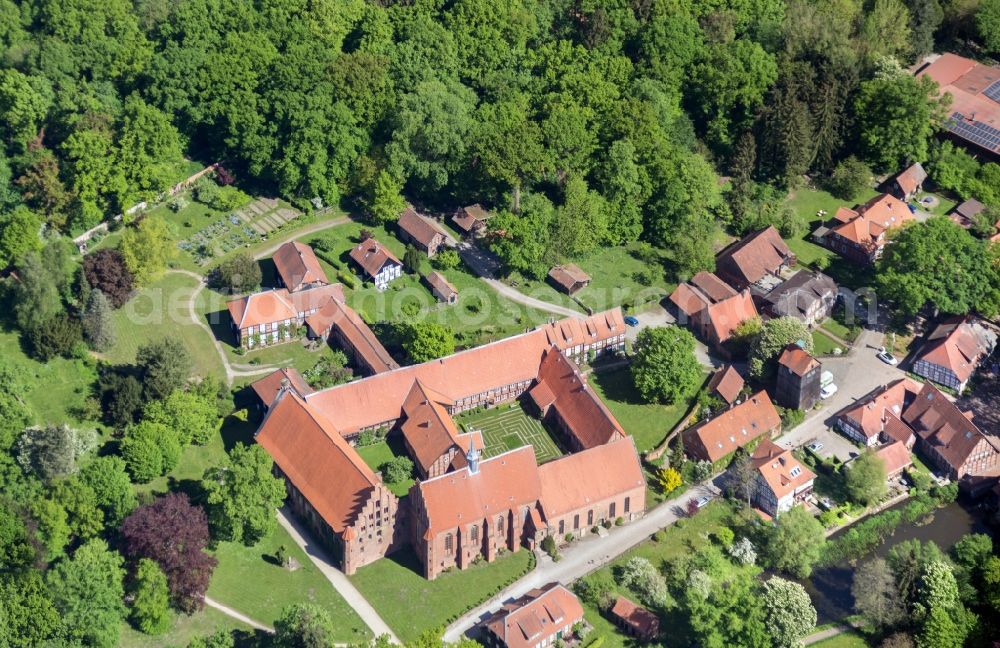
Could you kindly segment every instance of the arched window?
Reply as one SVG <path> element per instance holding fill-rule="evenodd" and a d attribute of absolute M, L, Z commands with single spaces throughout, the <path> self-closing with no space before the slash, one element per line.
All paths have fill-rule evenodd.
<path fill-rule="evenodd" d="M 448 533 L 445 538 L 445 550 L 451 552 L 449 551 L 453 551 L 453 537 L 451 533 Z"/>

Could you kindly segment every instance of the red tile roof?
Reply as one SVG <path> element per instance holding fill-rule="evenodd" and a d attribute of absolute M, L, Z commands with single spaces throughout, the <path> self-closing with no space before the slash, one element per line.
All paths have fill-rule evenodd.
<path fill-rule="evenodd" d="M 753 465 L 778 500 L 795 492 L 815 479 L 815 475 L 810 469 L 799 462 L 790 451 L 782 448 L 774 443 L 769 439 L 764 439 L 754 450 L 751 459 Z"/>
<path fill-rule="evenodd" d="M 328 284 L 328 279 L 311 247 L 297 241 L 290 241 L 279 247 L 272 257 L 277 272 L 281 278 L 285 288 L 293 292 L 305 285 L 317 283 Z"/>
<path fill-rule="evenodd" d="M 918 187 L 927 179 L 927 174 L 920 163 L 915 163 L 896 176 L 896 181 L 905 194 L 911 194 L 917 191 Z"/>
<path fill-rule="evenodd" d="M 479 223 L 483 223 L 493 215 L 486 210 L 478 203 L 473 205 L 467 206 L 459 209 L 453 217 L 453 222 L 462 230 L 467 233 L 471 231 Z"/>
<path fill-rule="evenodd" d="M 803 377 L 807 375 L 812 370 L 820 366 L 820 363 L 811 355 L 796 344 L 789 344 L 782 352 L 778 360 L 779 364 L 787 368 L 798 376 Z"/>
<path fill-rule="evenodd" d="M 459 445 L 459 433 L 446 407 L 452 403 L 446 398 L 426 388 L 417 379 L 403 404 L 404 420 L 400 427 L 402 433 L 412 451 L 413 457 L 420 468 L 422 474 L 427 474 L 435 462 L 454 447 L 458 446 L 458 450 L 465 452 Z"/>
<path fill-rule="evenodd" d="M 407 207 L 399 217 L 397 224 L 401 230 L 425 247 L 429 247 L 432 244 L 435 237 L 440 236 L 445 237 L 446 235 L 443 229 L 436 223 L 430 219 L 417 213 L 412 207 Z"/>
<path fill-rule="evenodd" d="M 538 382 L 532 390 L 532 396 L 540 407 L 550 406 L 556 411 L 571 435 L 577 439 L 581 447 L 588 448 L 607 443 L 618 436 L 626 434 L 616 419 L 588 385 L 575 363 L 564 356 L 556 346 L 546 351 L 538 370 Z"/>
<path fill-rule="evenodd" d="M 307 407 L 302 399 L 292 391 L 286 391 L 270 410 L 255 439 L 264 447 L 287 478 L 303 495 L 336 533 L 343 533 L 352 526 L 358 511 L 371 495 L 373 489 L 381 487 L 381 481 L 340 434 L 331 422 L 313 408 Z"/>
<path fill-rule="evenodd" d="M 618 596 L 610 611 L 611 615 L 619 619 L 631 627 L 639 636 L 650 639 L 659 633 L 659 618 L 648 610 L 621 596 Z"/>
<path fill-rule="evenodd" d="M 233 321 L 240 330 L 255 326 L 297 318 L 299 313 L 319 308 L 332 298 L 344 302 L 343 286 L 339 284 L 317 286 L 291 293 L 285 288 L 274 289 L 260 292 L 227 302 L 227 308 Z"/>
<path fill-rule="evenodd" d="M 575 264 L 568 263 L 563 265 L 558 265 L 551 268 L 548 275 L 555 283 L 567 292 L 571 292 L 576 288 L 577 284 L 587 284 L 592 278 Z"/>
<path fill-rule="evenodd" d="M 506 604 L 485 621 L 484 625 L 509 648 L 534 648 L 541 640 L 549 637 L 581 620 L 584 614 L 582 606 L 576 596 L 561 584 L 553 582 L 541 588 L 529 591 L 525 596 Z"/>
<path fill-rule="evenodd" d="M 426 535 L 430 537 L 461 525 L 469 524 L 511 509 L 519 510 L 521 506 L 535 506 L 541 495 L 541 490 L 533 447 L 529 445 L 480 461 L 478 473 L 472 473 L 466 468 L 421 482 L 414 487 L 422 503 L 422 514 L 427 524 Z"/>
<path fill-rule="evenodd" d="M 317 313 L 306 318 L 306 323 L 317 335 L 334 327 L 350 344 L 352 353 L 375 374 L 391 371 L 399 366 L 377 338 L 374 333 L 356 312 L 341 301 L 331 299 L 326 302 Z"/>
<path fill-rule="evenodd" d="M 724 282 L 716 275 L 712 273 L 702 271 L 694 275 L 690 281 L 691 284 L 696 287 L 705 295 L 714 302 L 718 302 L 724 300 L 737 294 L 737 291 Z"/>
<path fill-rule="evenodd" d="M 745 321 L 759 316 L 749 291 L 744 291 L 715 304 L 710 304 L 707 308 L 707 316 L 716 337 L 720 343 L 729 340 L 739 325 Z"/>
<path fill-rule="evenodd" d="M 916 76 L 929 76 L 938 83 L 940 94 L 951 94 L 950 117 L 960 123 L 973 121 L 994 129 L 1000 129 L 1000 103 L 982 93 L 1000 78 L 1000 67 L 983 64 L 947 52 L 929 64 L 917 69 Z M 1000 143 L 969 139 L 968 131 L 950 128 L 950 123 L 944 125 L 955 135 L 969 142 L 995 153 L 1000 153 Z M 959 115 L 965 119 L 959 121 Z"/>
<path fill-rule="evenodd" d="M 928 338 L 926 346 L 922 348 L 916 360 L 923 360 L 951 370 L 962 383 L 968 380 L 975 371 L 981 361 L 991 350 L 990 346 L 974 329 L 972 320 L 965 316 L 957 316 L 948 319 L 937 326 Z"/>
<path fill-rule="evenodd" d="M 893 422 L 893 418 L 901 423 L 904 408 L 914 399 L 921 388 L 921 384 L 909 378 L 901 378 L 875 393 L 870 397 L 856 402 L 853 406 L 842 413 L 841 417 L 846 419 L 856 427 L 860 429 L 867 439 L 877 438 L 883 430 L 888 431 L 890 425 L 897 425 Z M 906 436 L 904 431 L 901 436 Z"/>
<path fill-rule="evenodd" d="M 548 520 L 637 488 L 642 488 L 645 483 L 639 458 L 632 437 L 628 437 L 565 456 L 538 466 L 537 471 L 540 482 L 542 509 Z"/>
<path fill-rule="evenodd" d="M 883 245 L 884 241 L 880 240 L 881 235 L 888 230 L 914 220 L 914 216 L 907 205 L 890 194 L 883 194 L 872 199 L 858 210 L 861 214 L 854 219 L 833 227 L 831 231 L 861 246 L 867 250 L 873 250 Z"/>
<path fill-rule="evenodd" d="M 620 308 L 583 318 L 568 318 L 522 334 L 421 364 L 403 367 L 317 392 L 307 397 L 310 405 L 334 418 L 342 432 L 352 433 L 362 428 L 399 418 L 401 405 L 417 377 L 427 387 L 454 401 L 506 385 L 535 380 L 544 353 L 553 343 L 563 350 L 574 346 L 598 342 L 624 334 L 625 326 Z"/>
<path fill-rule="evenodd" d="M 403 264 L 399 260 L 390 250 L 373 238 L 363 241 L 353 248 L 350 253 L 350 258 L 356 262 L 368 275 L 374 277 L 383 267 L 387 263 L 393 263 L 400 266 Z"/>
<path fill-rule="evenodd" d="M 876 455 L 884 462 L 888 476 L 892 476 L 901 471 L 913 465 L 912 456 L 904 443 L 899 441 L 894 441 L 881 447 L 876 451 Z"/>
<path fill-rule="evenodd" d="M 975 424 L 951 401 L 928 381 L 923 387 L 915 401 L 903 412 L 903 420 L 915 430 L 918 436 L 935 449 L 954 470 L 959 471 L 984 439 L 992 452 L 1000 452 L 1000 441 L 995 437 L 983 434 Z"/>
<path fill-rule="evenodd" d="M 669 298 L 672 303 L 689 318 L 693 316 L 704 309 L 710 302 L 709 298 L 703 294 L 700 290 L 686 283 L 681 283 L 676 288 Z"/>
<path fill-rule="evenodd" d="M 749 235 L 725 249 L 716 258 L 717 273 L 731 280 L 735 280 L 747 285 L 755 283 L 770 273 L 776 273 L 793 255 L 773 225 Z"/>
<path fill-rule="evenodd" d="M 695 427 L 685 431 L 684 435 L 690 444 L 696 449 L 696 453 L 704 456 L 709 460 L 715 462 L 763 435 L 772 433 L 780 428 L 781 419 L 766 391 L 761 390 L 742 403 Z"/>
<path fill-rule="evenodd" d="M 265 406 L 270 407 L 282 385 L 282 381 L 288 379 L 290 387 L 294 389 L 299 395 L 306 395 L 314 391 L 294 367 L 285 367 L 277 370 L 265 377 L 250 384 L 252 389 Z"/>
<path fill-rule="evenodd" d="M 734 404 L 745 384 L 743 377 L 738 372 L 733 365 L 725 365 L 715 372 L 708 385 L 708 391 L 718 393 L 720 397 L 729 404 Z"/>
<path fill-rule="evenodd" d="M 439 297 L 446 299 L 451 295 L 457 295 L 458 292 L 454 285 L 447 280 L 444 275 L 436 271 L 433 271 L 426 275 L 426 280 Z"/>

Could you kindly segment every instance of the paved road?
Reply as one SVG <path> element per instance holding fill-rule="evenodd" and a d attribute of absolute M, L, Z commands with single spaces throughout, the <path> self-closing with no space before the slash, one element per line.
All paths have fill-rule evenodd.
<path fill-rule="evenodd" d="M 593 534 L 562 549 L 562 559 L 555 563 L 546 555 L 542 555 L 535 569 L 491 599 L 463 615 L 447 627 L 444 638 L 448 642 L 455 642 L 489 613 L 500 607 L 503 602 L 520 597 L 530 590 L 550 582 L 570 583 L 601 567 L 648 538 L 657 531 L 675 522 L 689 499 L 702 495 L 718 496 L 719 489 L 709 482 L 691 490 L 648 511 L 643 518 L 622 527 L 613 527 L 605 538 Z"/>
<path fill-rule="evenodd" d="M 204 599 L 205 604 L 253 628 L 272 634 L 274 633 L 274 629 L 252 619 L 237 611 L 214 600 L 206 596 Z"/>
<path fill-rule="evenodd" d="M 335 565 L 321 545 L 314 541 L 309 531 L 284 507 L 277 512 L 279 522 L 288 532 L 339 593 L 361 618 L 364 623 L 369 627 L 375 636 L 388 635 L 394 643 L 401 644 L 398 638 L 378 613 L 353 585 L 345 574 Z"/>
<path fill-rule="evenodd" d="M 837 413 L 875 389 L 905 376 L 901 369 L 885 364 L 875 356 L 883 340 L 882 332 L 870 329 L 863 329 L 850 352 L 842 357 L 822 358 L 823 369 L 832 372 L 839 391 L 824 402 L 821 409 L 810 414 L 804 422 L 780 438 L 778 443 L 787 448 L 798 447 L 818 438 L 826 445 L 820 455 L 837 454 L 842 460 L 857 450 L 847 439 L 830 430 Z"/>

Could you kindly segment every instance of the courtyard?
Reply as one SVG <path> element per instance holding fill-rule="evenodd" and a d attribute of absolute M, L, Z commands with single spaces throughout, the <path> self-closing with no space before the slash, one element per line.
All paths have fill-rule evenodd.
<path fill-rule="evenodd" d="M 534 446 L 537 462 L 541 464 L 557 458 L 563 454 L 552 437 L 539 420 L 527 414 L 519 402 L 455 417 L 464 432 L 481 431 L 485 445 L 483 455 L 488 458 L 527 445 Z"/>

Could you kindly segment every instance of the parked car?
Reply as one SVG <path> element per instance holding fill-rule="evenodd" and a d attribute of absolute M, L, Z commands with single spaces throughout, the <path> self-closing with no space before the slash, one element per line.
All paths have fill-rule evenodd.
<path fill-rule="evenodd" d="M 876 354 L 879 359 L 889 365 L 894 366 L 898 365 L 898 360 L 887 351 L 883 350 Z"/>
<path fill-rule="evenodd" d="M 710 501 L 710 498 L 706 496 L 702 496 L 695 500 L 695 504 L 698 509 L 700 509 L 707 505 Z"/>
<path fill-rule="evenodd" d="M 640 321 L 636 317 L 632 316 L 624 316 L 624 322 L 629 326 L 634 327 L 638 325 Z"/>
<path fill-rule="evenodd" d="M 814 442 L 808 445 L 808 449 L 814 452 L 818 452 L 820 450 L 824 447 L 823 443 L 818 441 L 814 441 Z"/>
<path fill-rule="evenodd" d="M 837 385 L 833 383 L 830 383 L 823 386 L 820 391 L 820 399 L 827 399 L 838 391 Z"/>
<path fill-rule="evenodd" d="M 818 505 L 825 510 L 831 510 L 834 506 L 833 502 L 827 497 L 823 497 L 818 500 Z"/>

